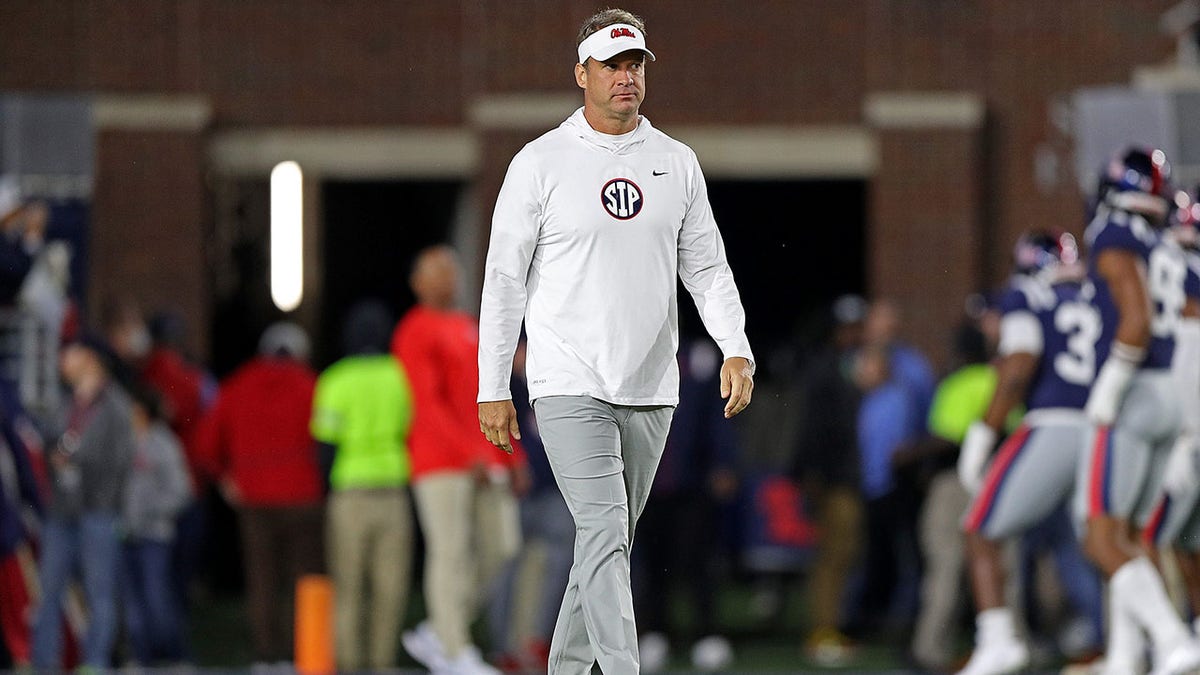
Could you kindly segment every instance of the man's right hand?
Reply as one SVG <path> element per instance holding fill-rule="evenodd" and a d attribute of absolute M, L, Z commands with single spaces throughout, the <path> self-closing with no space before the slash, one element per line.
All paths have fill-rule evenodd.
<path fill-rule="evenodd" d="M 493 401 L 479 403 L 479 411 L 480 429 L 492 444 L 511 454 L 512 447 L 510 438 L 521 439 L 515 408 L 511 400 Z"/>

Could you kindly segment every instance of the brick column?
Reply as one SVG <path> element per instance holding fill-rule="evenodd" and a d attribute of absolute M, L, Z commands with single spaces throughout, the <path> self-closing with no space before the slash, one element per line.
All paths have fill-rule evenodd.
<path fill-rule="evenodd" d="M 477 309 L 487 248 L 496 200 L 511 160 L 524 145 L 556 127 L 582 103 L 582 96 L 573 89 L 553 92 L 524 92 L 513 94 L 493 94 L 477 98 L 468 105 L 466 117 L 471 128 L 479 140 L 479 162 L 472 183 L 477 216 L 477 232 L 464 263 L 469 278 L 467 282 L 472 309 Z"/>
<path fill-rule="evenodd" d="M 868 287 L 873 296 L 894 298 L 905 312 L 904 337 L 927 353 L 939 370 L 950 364 L 952 333 L 962 316 L 965 296 L 979 290 L 984 280 L 983 246 L 985 225 L 983 182 L 985 166 L 983 146 L 984 105 L 975 95 L 953 93 L 891 93 L 867 96 L 864 117 L 878 133 L 880 156 L 879 169 L 871 181 L 868 212 Z"/>
<path fill-rule="evenodd" d="M 180 312 L 189 325 L 189 346 L 202 356 L 206 355 L 211 298 L 207 288 L 208 248 L 205 235 L 208 216 L 202 172 L 203 134 L 209 114 L 206 102 L 162 97 L 100 97 L 94 107 L 97 135 L 95 182 L 89 256 L 88 305 L 94 323 L 99 306 L 110 297 L 134 297 L 148 312 L 169 308 Z"/>

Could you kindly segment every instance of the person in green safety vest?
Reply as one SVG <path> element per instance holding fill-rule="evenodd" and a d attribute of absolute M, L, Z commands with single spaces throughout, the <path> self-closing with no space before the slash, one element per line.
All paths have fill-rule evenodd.
<path fill-rule="evenodd" d="M 347 355 L 327 368 L 317 380 L 310 431 L 319 443 L 320 462 L 330 490 L 326 526 L 328 565 L 335 588 L 335 659 L 340 672 L 395 669 L 401 627 L 410 586 L 414 539 L 412 510 L 406 488 L 411 468 L 406 442 L 413 414 L 413 398 L 404 367 L 388 350 L 393 319 L 387 309 L 373 300 L 353 306 L 345 323 L 343 340 Z"/>

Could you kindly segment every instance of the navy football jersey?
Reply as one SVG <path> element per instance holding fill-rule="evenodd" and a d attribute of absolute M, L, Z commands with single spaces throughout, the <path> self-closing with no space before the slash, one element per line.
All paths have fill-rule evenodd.
<path fill-rule="evenodd" d="M 1099 311 L 1103 324 L 1103 332 L 1097 348 L 1097 363 L 1102 364 L 1106 360 L 1119 323 L 1119 313 L 1106 283 L 1095 268 L 1095 260 L 1104 250 L 1117 249 L 1133 253 L 1144 263 L 1147 273 L 1148 290 L 1152 303 L 1151 337 L 1146 356 L 1140 367 L 1144 369 L 1165 369 L 1169 367 L 1174 349 L 1174 331 L 1185 302 L 1185 287 L 1188 275 L 1188 266 L 1177 245 L 1165 243 L 1160 232 L 1152 227 L 1144 217 L 1130 212 L 1101 206 L 1086 231 L 1085 239 L 1090 249 L 1088 274 L 1095 287 L 1094 304 Z"/>
<path fill-rule="evenodd" d="M 1152 336 L 1170 336 L 1170 348 L 1167 365 L 1174 354 L 1174 336 L 1182 316 L 1182 311 L 1188 298 L 1200 299 L 1200 262 L 1194 254 L 1182 248 L 1169 233 L 1162 236 L 1159 245 L 1151 252 L 1147 272 L 1150 295 L 1155 304 L 1151 327 Z"/>
<path fill-rule="evenodd" d="M 1187 263 L 1187 275 L 1185 283 L 1185 297 L 1200 300 L 1200 253 L 1192 250 L 1184 250 L 1184 256 Z"/>
<path fill-rule="evenodd" d="M 1187 298 L 1200 299 L 1200 260 L 1195 253 L 1182 248 L 1168 232 L 1161 239 L 1161 243 L 1152 251 L 1148 273 L 1151 296 L 1155 301 L 1155 311 L 1152 333 L 1174 334 L 1180 320 Z"/>
<path fill-rule="evenodd" d="M 1028 410 L 1043 408 L 1083 409 L 1098 368 L 1097 349 L 1102 330 L 1100 312 L 1090 303 L 1095 290 L 1090 282 L 1063 282 L 1051 285 L 1031 277 L 1016 276 L 999 303 L 1006 324 L 1014 325 L 1027 334 L 1014 341 L 1026 346 L 1007 348 L 1002 341 L 1002 350 L 1008 353 L 1040 350 L 1039 364 L 1026 395 L 1025 405 Z"/>

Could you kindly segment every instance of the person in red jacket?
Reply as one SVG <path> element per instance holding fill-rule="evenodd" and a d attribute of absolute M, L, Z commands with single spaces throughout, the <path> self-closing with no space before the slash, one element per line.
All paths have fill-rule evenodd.
<path fill-rule="evenodd" d="M 460 269 L 451 248 L 437 245 L 419 253 L 409 281 L 418 303 L 400 321 L 393 335 L 392 350 L 408 372 L 414 395 L 415 416 L 409 442 L 412 464 L 412 483 L 419 521 L 426 543 L 424 590 L 429 619 L 402 636 L 402 642 L 411 655 L 436 672 L 499 673 L 485 663 L 470 641 L 470 626 L 481 608 L 483 594 L 505 563 L 515 555 L 521 543 L 516 495 L 528 487 L 529 475 L 522 451 L 505 454 L 479 434 L 476 403 L 478 330 L 475 318 L 454 309 Z"/>
<path fill-rule="evenodd" d="M 304 574 L 323 572 L 323 490 L 309 425 L 316 374 L 307 364 L 309 340 L 301 328 L 292 323 L 275 323 L 260 337 L 259 354 L 222 382 L 215 403 L 198 428 L 195 439 L 196 454 L 204 473 L 218 482 L 225 497 L 237 511 L 243 550 L 248 609 L 255 659 L 261 663 L 289 661 L 292 650 L 290 626 L 296 579 Z"/>

